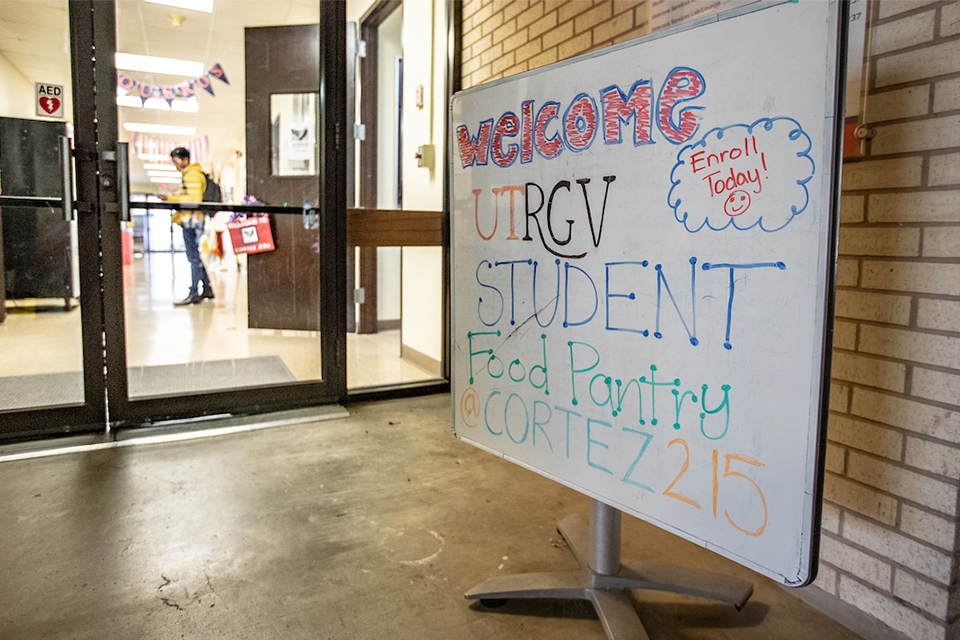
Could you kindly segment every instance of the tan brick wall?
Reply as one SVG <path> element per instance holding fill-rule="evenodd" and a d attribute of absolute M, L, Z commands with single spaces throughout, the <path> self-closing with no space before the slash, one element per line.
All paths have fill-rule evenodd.
<path fill-rule="evenodd" d="M 831 446 L 825 494 L 826 506 L 822 566 L 829 568 L 816 583 L 912 638 L 947 638 L 958 631 L 957 554 L 958 482 L 960 475 L 960 153 L 960 3 L 882 0 L 872 4 L 871 61 L 866 117 L 875 134 L 863 158 L 844 165 L 836 316 L 838 327 L 828 436 Z"/>
<path fill-rule="evenodd" d="M 863 158 L 844 163 L 831 400 L 820 575 L 815 584 L 914 639 L 960 639 L 960 594 L 958 590 L 958 488 L 960 477 L 960 3 L 923 0 L 872 0 L 871 57 L 866 118 L 876 132 Z M 465 0 L 463 16 L 463 83 L 466 88 L 647 34 L 648 1 L 537 0 L 533 1 Z"/>
<path fill-rule="evenodd" d="M 463 4 L 462 83 L 464 88 L 508 76 L 647 34 L 648 1 L 598 0 L 466 0 Z"/>

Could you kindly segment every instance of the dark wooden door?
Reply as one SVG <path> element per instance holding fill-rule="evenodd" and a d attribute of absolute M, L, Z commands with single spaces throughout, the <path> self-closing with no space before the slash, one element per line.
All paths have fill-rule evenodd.
<path fill-rule="evenodd" d="M 320 94 L 320 24 L 302 25 L 249 28 L 245 30 L 246 86 L 246 169 L 247 193 L 268 204 L 293 206 L 318 205 L 321 195 L 319 162 L 311 175 L 282 175 L 277 166 L 278 140 L 288 132 L 279 130 L 271 109 L 272 96 Z M 274 214 L 271 221 L 276 250 L 248 256 L 249 327 L 316 331 L 320 330 L 321 268 L 321 249 L 319 221 L 309 216 Z"/>

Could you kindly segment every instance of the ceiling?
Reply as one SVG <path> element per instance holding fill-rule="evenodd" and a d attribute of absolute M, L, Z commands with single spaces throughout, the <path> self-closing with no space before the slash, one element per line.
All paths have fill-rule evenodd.
<path fill-rule="evenodd" d="M 123 128 L 124 122 L 135 122 L 196 127 L 195 136 L 169 136 L 146 134 L 156 138 L 176 141 L 203 136 L 209 136 L 211 155 L 204 163 L 207 171 L 225 167 L 236 159 L 236 152 L 245 150 L 244 27 L 316 23 L 319 19 L 319 0 L 215 0 L 213 13 L 207 13 L 172 7 L 139 0 L 116 0 L 118 52 L 200 61 L 207 69 L 220 62 L 230 84 L 213 79 L 214 96 L 197 88 L 199 111 L 194 114 L 119 106 L 120 141 L 129 141 L 129 135 Z M 63 85 L 69 94 L 71 87 L 67 0 L 39 0 L 17 1 L 0 0 L 0 53 L 30 81 Z M 140 82 L 156 86 L 174 85 L 193 78 L 141 72 L 125 71 L 126 75 Z M 131 182 L 143 190 L 150 189 L 147 176 L 139 160 L 131 159 Z M 65 107 L 72 114 L 72 100 L 68 94 Z M 177 16 L 184 20 L 176 27 Z"/>

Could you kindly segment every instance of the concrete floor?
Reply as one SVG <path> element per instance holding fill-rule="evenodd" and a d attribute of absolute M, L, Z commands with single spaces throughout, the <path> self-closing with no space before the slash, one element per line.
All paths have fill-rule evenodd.
<path fill-rule="evenodd" d="M 351 417 L 183 442 L 134 446 L 0 463 L 0 638 L 11 640 L 201 638 L 260 639 L 557 639 L 600 640 L 606 637 L 589 603 L 569 601 L 512 601 L 494 611 L 463 599 L 463 592 L 492 575 L 579 568 L 555 527 L 569 512 L 589 516 L 589 501 L 576 492 L 456 440 L 450 428 L 449 395 L 350 406 Z M 744 610 L 682 596 L 633 591 L 633 599 L 652 639 L 850 639 L 859 637 L 757 574 L 631 517 L 623 517 L 623 557 L 652 559 L 728 573 L 755 582 L 755 594 Z"/>

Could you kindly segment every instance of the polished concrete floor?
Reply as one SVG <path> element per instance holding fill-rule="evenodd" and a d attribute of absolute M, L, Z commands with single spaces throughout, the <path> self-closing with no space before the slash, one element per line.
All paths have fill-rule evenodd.
<path fill-rule="evenodd" d="M 449 395 L 350 405 L 350 416 L 188 441 L 138 445 L 0 463 L 0 639 L 214 639 L 558 639 L 603 640 L 604 631 L 588 603 L 567 601 L 512 601 L 493 611 L 463 599 L 464 591 L 493 575 L 536 571 L 575 570 L 578 565 L 555 528 L 558 520 L 572 513 L 589 516 L 589 501 L 580 494 L 453 438 Z M 652 639 L 831 640 L 860 638 L 765 578 L 631 517 L 623 517 L 623 555 L 724 572 L 755 582 L 754 596 L 741 613 L 729 606 L 677 595 L 633 591 L 632 599 Z"/>

